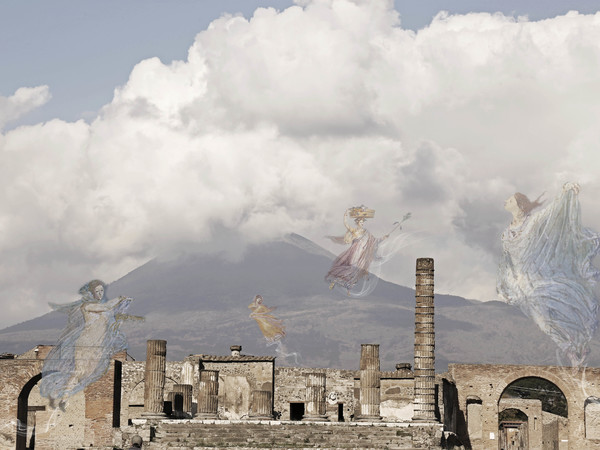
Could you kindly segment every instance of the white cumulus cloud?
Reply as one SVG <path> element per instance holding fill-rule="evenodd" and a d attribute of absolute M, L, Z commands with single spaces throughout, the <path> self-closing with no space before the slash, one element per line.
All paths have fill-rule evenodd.
<path fill-rule="evenodd" d="M 47 102 L 51 97 L 48 86 L 43 85 L 31 88 L 27 87 L 20 87 L 13 95 L 8 97 L 0 96 L 0 131 L 9 122 L 18 118 Z"/>
<path fill-rule="evenodd" d="M 500 232 L 510 219 L 502 209 L 504 199 L 517 190 L 535 196 L 546 189 L 550 196 L 567 180 L 581 181 L 585 223 L 600 230 L 599 161 L 600 16 L 574 13 L 534 23 L 497 14 L 438 15 L 429 26 L 417 32 L 402 29 L 392 1 L 317 0 L 301 2 L 286 10 L 258 9 L 252 18 L 223 16 L 197 35 L 186 60 L 163 64 L 157 57 L 141 61 L 92 123 L 55 121 L 16 129 L 0 135 L 2 188 L 0 207 L 0 297 L 9 305 L 14 299 L 33 306 L 9 313 L 14 322 L 45 311 L 45 301 L 66 301 L 82 283 L 96 276 L 110 282 L 157 254 L 209 241 L 217 229 L 235 233 L 245 242 L 262 242 L 298 231 L 325 246 L 324 235 L 342 234 L 342 214 L 348 206 L 365 204 L 378 212 L 368 226 L 379 236 L 408 211 L 414 215 L 403 228 L 415 234 L 414 242 L 383 268 L 383 277 L 411 286 L 416 256 L 436 257 L 436 283 L 438 290 L 486 300 L 495 298 L 495 270 Z M 48 95 L 45 87 L 19 94 L 13 104 L 39 105 Z M 3 106 L 0 121 L 15 117 L 17 108 Z"/>

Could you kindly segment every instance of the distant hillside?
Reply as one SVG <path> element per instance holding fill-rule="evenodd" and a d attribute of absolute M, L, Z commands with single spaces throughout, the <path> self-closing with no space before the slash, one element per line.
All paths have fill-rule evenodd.
<path fill-rule="evenodd" d="M 228 354 L 230 344 L 242 344 L 244 354 L 277 356 L 279 365 L 295 365 L 294 357 L 279 357 L 274 346 L 268 347 L 248 308 L 255 294 L 262 294 L 266 305 L 277 308 L 274 314 L 283 320 L 287 328 L 287 335 L 283 342 L 285 353 L 299 353 L 298 365 L 357 369 L 361 343 L 379 343 L 383 370 L 392 370 L 397 362 L 413 362 L 415 290 L 381 280 L 369 296 L 359 299 L 349 298 L 335 291 L 330 291 L 324 279 L 334 255 L 296 234 L 284 241 L 250 247 L 239 261 L 229 261 L 218 256 L 188 255 L 169 261 L 152 260 L 108 286 L 108 296 L 126 295 L 135 298 L 129 313 L 146 317 L 144 323 L 126 323 L 122 328 L 128 337 L 131 355 L 136 359 L 145 359 L 145 340 L 150 339 L 167 339 L 167 359 L 176 360 L 193 353 Z M 476 302 L 453 296 L 436 294 L 436 370 L 443 371 L 449 362 L 477 363 L 556 364 L 556 345 L 515 307 L 499 302 Z M 66 322 L 66 315 L 53 312 L 0 331 L 0 352 L 22 353 L 38 344 L 53 344 Z M 600 362 L 597 339 L 593 343 L 589 363 L 597 366 Z"/>

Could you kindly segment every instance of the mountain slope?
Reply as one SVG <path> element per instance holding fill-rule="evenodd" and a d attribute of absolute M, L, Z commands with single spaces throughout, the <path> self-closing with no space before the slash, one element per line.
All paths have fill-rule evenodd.
<path fill-rule="evenodd" d="M 192 353 L 227 354 L 231 344 L 242 344 L 244 354 L 278 356 L 278 365 L 299 364 L 312 367 L 358 368 L 361 343 L 379 343 L 383 370 L 392 370 L 396 362 L 413 362 L 414 326 L 414 290 L 381 280 L 369 296 L 357 300 L 329 290 L 324 278 L 334 255 L 300 236 L 292 235 L 286 241 L 259 245 L 248 249 L 240 260 L 232 261 L 220 256 L 188 255 L 168 261 L 153 260 L 111 284 L 108 289 L 109 297 L 124 295 L 135 298 L 129 312 L 147 318 L 143 323 L 128 322 L 121 327 L 129 339 L 129 353 L 136 359 L 145 359 L 145 340 L 150 339 L 168 340 L 167 358 L 180 359 Z M 436 368 L 444 371 L 448 362 L 557 364 L 555 344 L 515 307 L 499 302 L 476 302 L 453 296 L 436 294 Z M 20 353 L 38 344 L 54 343 L 66 321 L 66 315 L 54 312 L 0 331 L 0 352 Z M 266 305 L 277 308 L 274 314 L 285 322 L 287 334 L 281 348 L 268 347 L 255 321 L 249 317 L 248 305 L 256 294 L 261 294 Z M 598 341 L 593 341 L 589 365 L 599 364 Z M 293 352 L 299 357 L 282 357 Z"/>

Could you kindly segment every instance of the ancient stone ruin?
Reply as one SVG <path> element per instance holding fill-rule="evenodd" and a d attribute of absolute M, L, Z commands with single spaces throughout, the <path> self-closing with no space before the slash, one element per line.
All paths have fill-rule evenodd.
<path fill-rule="evenodd" d="M 241 345 L 232 345 L 230 355 L 193 354 L 180 361 L 167 361 L 168 341 L 148 340 L 146 361 L 131 361 L 124 352 L 114 356 L 108 371 L 100 379 L 72 397 L 66 409 L 54 408 L 40 395 L 38 384 L 44 359 L 52 347 L 39 346 L 21 355 L 4 355 L 0 360 L 0 448 L 34 449 L 127 449 L 134 434 L 143 437 L 145 449 L 242 448 L 273 448 L 506 449 L 600 449 L 600 369 L 574 369 L 566 367 L 451 364 L 447 373 L 436 375 L 434 371 L 435 354 L 433 258 L 419 258 L 416 267 L 414 370 L 407 362 L 397 363 L 395 371 L 380 371 L 379 344 L 363 344 L 357 351 L 357 370 L 325 369 L 276 366 L 274 357 L 245 355 Z M 534 393 L 526 398 L 518 397 L 519 392 Z"/>

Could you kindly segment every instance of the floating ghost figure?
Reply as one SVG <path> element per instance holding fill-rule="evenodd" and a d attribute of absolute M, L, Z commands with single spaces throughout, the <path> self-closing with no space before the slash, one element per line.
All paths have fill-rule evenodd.
<path fill-rule="evenodd" d="M 105 294 L 106 286 L 101 280 L 92 280 L 80 289 L 81 299 L 72 303 L 60 305 L 49 304 L 54 310 L 68 313 L 68 322 L 60 337 L 56 346 L 50 351 L 43 364 L 40 394 L 50 400 L 50 404 L 54 407 L 56 402 L 63 408 L 68 397 L 82 390 L 87 386 L 100 378 L 107 370 L 114 354 L 127 348 L 125 336 L 118 330 L 122 322 L 128 319 L 143 320 L 143 318 L 125 314 L 132 300 L 121 296 L 109 301 Z"/>
<path fill-rule="evenodd" d="M 252 311 L 249 317 L 256 321 L 263 335 L 269 344 L 272 344 L 282 339 L 285 335 L 285 327 L 282 321 L 271 314 L 277 307 L 270 308 L 264 305 L 262 295 L 256 295 L 252 303 L 248 307 Z"/>
<path fill-rule="evenodd" d="M 401 228 L 400 224 L 409 218 L 411 214 L 406 214 L 401 222 L 395 222 L 392 231 L 380 238 L 375 238 L 364 226 L 366 219 L 374 217 L 375 211 L 362 206 L 349 208 L 344 212 L 344 224 L 347 230 L 344 236 L 327 236 L 333 241 L 339 244 L 350 244 L 349 248 L 340 254 L 334 261 L 325 279 L 329 284 L 330 290 L 337 286 L 344 288 L 347 296 L 361 297 L 369 294 L 375 288 L 377 281 L 377 276 L 372 276 L 370 271 L 373 267 L 377 268 L 390 257 L 396 250 L 388 248 L 385 252 L 381 251 L 382 243 L 395 231 Z M 354 219 L 354 227 L 347 219 Z"/>
<path fill-rule="evenodd" d="M 256 295 L 251 303 L 248 307 L 253 312 L 248 316 L 256 321 L 266 341 L 267 346 L 276 345 L 276 352 L 283 358 L 287 358 L 293 355 L 296 365 L 298 362 L 298 353 L 287 351 L 282 341 L 286 334 L 285 327 L 282 321 L 271 314 L 277 307 L 270 308 L 263 303 L 263 299 L 261 295 Z"/>
<path fill-rule="evenodd" d="M 576 183 L 566 183 L 561 192 L 551 203 L 543 208 L 538 200 L 531 202 L 524 194 L 516 193 L 505 202 L 505 209 L 513 214 L 513 221 L 502 235 L 503 253 L 498 272 L 497 289 L 499 296 L 509 303 L 517 306 L 538 325 L 540 329 L 551 337 L 573 366 L 583 366 L 589 350 L 589 344 L 597 327 L 598 299 L 594 287 L 600 277 L 600 272 L 591 262 L 600 250 L 600 234 L 582 226 L 578 197 L 579 187 Z"/>

